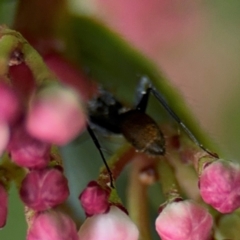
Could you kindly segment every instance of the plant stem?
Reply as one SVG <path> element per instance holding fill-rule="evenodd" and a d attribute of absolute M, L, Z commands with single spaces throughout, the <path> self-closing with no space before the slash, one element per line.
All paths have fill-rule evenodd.
<path fill-rule="evenodd" d="M 127 191 L 128 210 L 131 218 L 137 225 L 140 232 L 140 240 L 151 240 L 150 228 L 150 224 L 148 204 L 148 194 L 147 196 L 148 185 L 144 184 L 140 179 L 141 170 L 152 164 L 154 165 L 155 159 L 147 157 L 145 154 L 136 154 L 133 160 L 131 168 L 130 173 L 129 183 Z"/>

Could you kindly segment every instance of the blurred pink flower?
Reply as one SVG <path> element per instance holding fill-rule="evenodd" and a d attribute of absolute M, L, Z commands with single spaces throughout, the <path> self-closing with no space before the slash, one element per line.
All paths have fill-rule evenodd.
<path fill-rule="evenodd" d="M 48 211 L 41 213 L 39 213 L 35 218 L 30 228 L 27 236 L 27 240 L 79 240 L 76 229 L 75 223 L 66 215 L 60 212 L 51 210 L 52 211 Z"/>
<path fill-rule="evenodd" d="M 231 162 L 220 159 L 220 160 L 214 162 L 206 166 L 203 170 L 201 175 L 199 179 L 200 191 L 202 197 L 204 201 L 222 213 L 230 213 L 240 207 L 240 165 L 236 163 Z"/>
<path fill-rule="evenodd" d="M 59 145 L 64 145 L 75 138 L 85 127 L 86 123 L 86 117 L 80 97 L 78 93 L 73 89 L 66 87 L 58 85 L 52 85 L 39 89 L 32 99 L 28 113 L 26 123 L 26 127 L 29 133 L 33 136 L 43 141 Z"/>
<path fill-rule="evenodd" d="M 19 123 L 12 128 L 11 136 L 7 149 L 11 156 L 11 159 L 18 165 L 23 167 L 32 168 L 41 168 L 46 167 L 50 159 L 50 145 L 35 138 L 29 135 L 25 129 L 23 123 Z"/>
<path fill-rule="evenodd" d="M 160 213 L 155 223 L 157 231 L 162 240 L 208 240 L 210 237 L 211 229 L 213 224 L 213 220 L 211 216 L 206 209 L 199 205 L 189 200 L 174 202 L 168 204 Z"/>
<path fill-rule="evenodd" d="M 5 150 L 7 146 L 10 136 L 10 132 L 9 127 L 7 123 L 0 120 L 0 137 L 1 135 L 0 140 L 0 158 L 1 156 Z"/>
<path fill-rule="evenodd" d="M 54 52 L 55 53 L 50 53 L 43 55 L 45 63 L 56 76 L 58 77 L 59 81 L 70 86 L 76 90 L 80 95 L 83 100 L 83 101 L 87 101 L 91 96 L 95 90 L 95 83 L 91 82 L 89 78 L 84 75 L 80 68 L 76 66 L 65 58 L 59 54 Z"/>
<path fill-rule="evenodd" d="M 98 214 L 91 217 L 88 217 L 81 227 L 78 233 L 80 240 L 134 240 L 138 240 L 139 234 L 138 230 L 135 224 L 131 220 L 126 213 L 119 209 L 118 207 L 112 206 L 109 212 L 102 214 Z"/>
<path fill-rule="evenodd" d="M 16 94 L 13 89 L 8 86 L 8 85 L 1 81 L 1 78 L 0 81 L 0 94 L 1 98 L 0 105 L 0 119 L 1 121 L 5 121 L 9 123 L 15 121 L 18 116 L 20 112 L 20 107 L 19 100 Z"/>

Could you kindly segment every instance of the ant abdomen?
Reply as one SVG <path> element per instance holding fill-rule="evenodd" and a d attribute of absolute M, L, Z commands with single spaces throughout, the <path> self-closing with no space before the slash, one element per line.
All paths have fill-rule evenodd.
<path fill-rule="evenodd" d="M 130 111 L 120 114 L 119 119 L 119 123 L 121 131 L 125 138 L 139 151 L 144 152 L 150 155 L 156 156 L 165 154 L 165 140 L 163 134 L 160 129 L 156 122 L 149 116 L 143 112 L 138 110 L 130 110 Z"/>

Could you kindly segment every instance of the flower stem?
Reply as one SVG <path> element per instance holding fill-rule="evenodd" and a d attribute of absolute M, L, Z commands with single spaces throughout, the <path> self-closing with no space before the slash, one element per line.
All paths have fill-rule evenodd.
<path fill-rule="evenodd" d="M 3 156 L 2 159 L 0 166 L 0 178 L 1 178 L 4 185 L 5 185 L 6 189 L 9 189 L 10 187 L 10 182 L 13 181 L 15 182 L 17 189 L 19 189 L 21 185 L 21 183 L 26 174 L 26 172 L 27 170 L 16 165 L 13 162 L 12 163 L 6 153 L 6 155 Z M 3 180 L 4 178 L 4 182 Z"/>
<path fill-rule="evenodd" d="M 44 83 L 52 82 L 57 83 L 57 79 L 48 68 L 44 62 L 42 58 L 34 48 L 23 38 L 21 34 L 15 31 L 2 26 L 0 29 L 0 76 L 7 76 L 8 72 L 8 66 L 11 55 L 14 50 L 18 50 L 23 53 L 23 57 L 25 62 L 32 72 L 35 80 L 38 85 L 42 85 Z"/>
<path fill-rule="evenodd" d="M 112 173 L 113 179 L 116 180 L 122 171 L 125 166 L 130 162 L 135 151 L 132 148 L 127 142 L 126 144 L 122 146 L 119 150 L 117 150 L 115 154 L 107 161 L 110 169 Z M 100 185 L 106 185 L 110 180 L 109 175 L 106 168 L 104 167 L 103 166 L 100 170 L 98 181 Z"/>
<path fill-rule="evenodd" d="M 158 171 L 162 188 L 163 193 L 168 201 L 172 196 L 171 197 L 172 193 L 174 198 L 176 193 L 180 193 L 179 187 L 176 179 L 174 170 L 169 163 L 167 158 L 166 157 L 162 157 L 160 161 L 158 163 Z"/>
<path fill-rule="evenodd" d="M 140 176 L 142 170 L 150 164 L 154 162 L 154 159 L 149 158 L 143 154 L 136 154 L 133 160 L 130 172 L 130 176 L 129 183 L 127 191 L 128 210 L 131 218 L 135 223 L 137 225 L 140 232 L 140 240 L 151 240 L 150 227 L 150 221 L 148 211 L 149 213 L 148 204 L 148 196 L 147 194 L 148 186 L 141 181 Z"/>

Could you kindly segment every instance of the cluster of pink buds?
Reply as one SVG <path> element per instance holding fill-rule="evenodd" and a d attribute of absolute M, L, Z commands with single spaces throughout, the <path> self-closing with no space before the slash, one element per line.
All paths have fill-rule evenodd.
<path fill-rule="evenodd" d="M 150 240 L 149 220 L 147 204 L 151 200 L 155 210 L 155 231 L 162 240 L 213 240 L 219 232 L 226 228 L 224 214 L 233 214 L 236 209 L 240 207 L 240 168 L 238 164 L 219 159 L 217 155 L 202 149 L 183 135 L 179 135 L 177 130 L 169 123 L 160 127 L 167 136 L 166 141 L 166 156 L 149 157 L 142 153 L 137 153 L 128 145 L 124 145 L 113 157 L 109 163 L 109 169 L 102 168 L 97 181 L 91 181 L 78 197 L 87 217 L 80 227 L 76 225 L 72 218 L 62 211 L 61 205 L 68 197 L 70 193 L 67 179 L 64 175 L 62 160 L 56 147 L 66 145 L 85 129 L 87 121 L 83 100 L 87 100 L 89 96 L 87 92 L 96 91 L 85 83 L 83 75 L 78 70 L 55 51 L 45 51 L 41 56 L 16 32 L 3 27 L 0 30 L 0 44 L 5 43 L 8 47 L 9 51 L 4 52 L 7 60 L 0 62 L 4 66 L 0 70 L 0 157 L 0 227 L 4 227 L 7 220 L 8 209 L 7 204 L 9 185 L 11 181 L 15 182 L 18 188 L 20 197 L 26 208 L 26 217 L 28 225 L 27 240 Z M 127 188 L 127 208 L 125 208 L 117 192 L 115 182 L 123 169 L 131 161 L 129 184 Z M 159 185 L 157 195 L 161 196 L 161 200 L 149 199 L 148 192 L 151 185 Z"/>
<path fill-rule="evenodd" d="M 29 226 L 27 237 L 28 240 L 40 239 L 45 240 L 78 240 L 76 225 L 72 219 L 57 209 L 69 196 L 68 180 L 64 175 L 60 155 L 59 157 L 57 146 L 65 145 L 74 139 L 79 133 L 85 129 L 86 121 L 86 116 L 80 92 L 74 89 L 71 84 L 61 83 L 57 77 L 59 68 L 68 77 L 76 82 L 82 82 L 82 75 L 65 60 L 60 57 L 48 63 L 53 66 L 51 72 L 40 56 L 23 38 L 19 37 L 18 33 L 1 26 L 0 31 L 1 44 L 8 44 L 6 60 L 1 62 L 0 79 L 0 155 L 1 159 L 0 164 L 0 227 L 4 226 L 7 221 L 8 208 L 7 203 L 10 182 L 14 181 L 19 189 L 20 198 L 26 207 L 26 214 Z M 15 40 L 19 41 L 20 47 L 16 49 Z M 87 98 L 87 94 L 83 94 L 83 98 Z"/>
<path fill-rule="evenodd" d="M 86 214 L 88 217 L 81 227 L 78 233 L 81 240 L 102 240 L 100 239 L 110 240 L 114 239 L 119 240 L 138 240 L 139 232 L 135 224 L 131 220 L 128 215 L 121 206 L 117 206 L 111 203 L 110 194 L 111 189 L 105 189 L 100 186 L 97 182 L 90 182 L 86 188 L 79 197 L 81 204 L 84 209 Z M 106 231 L 105 226 L 108 230 Z"/>

